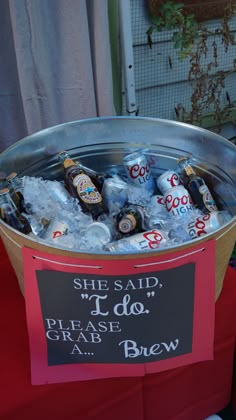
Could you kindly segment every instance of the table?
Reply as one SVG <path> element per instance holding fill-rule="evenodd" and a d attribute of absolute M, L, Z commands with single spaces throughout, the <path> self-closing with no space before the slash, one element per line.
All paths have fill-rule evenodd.
<path fill-rule="evenodd" d="M 232 394 L 234 407 L 236 413 L 236 389 L 232 384 L 234 361 L 236 329 L 236 271 L 229 267 L 225 277 L 223 290 L 216 306 L 214 360 L 198 363 L 185 367 L 175 369 L 138 378 L 119 378 L 38 386 L 32 386 L 30 382 L 30 363 L 24 301 L 18 286 L 17 280 L 1 242 L 0 245 L 0 262 L 1 282 L 0 305 L 1 348 L 0 369 L 0 396 L 0 420 L 41 419 L 45 418 L 79 420 L 176 420 L 201 420 L 225 407 L 231 400 Z"/>

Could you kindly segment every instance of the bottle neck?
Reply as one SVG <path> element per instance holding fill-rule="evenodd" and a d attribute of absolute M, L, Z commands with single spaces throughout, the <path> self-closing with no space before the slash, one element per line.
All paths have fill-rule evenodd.
<path fill-rule="evenodd" d="M 182 158 L 178 159 L 178 164 L 182 172 L 183 172 L 188 176 L 195 176 L 196 174 L 193 168 L 190 163 L 190 159 L 185 157 L 180 157 Z"/>
<path fill-rule="evenodd" d="M 195 176 L 196 174 L 193 168 L 188 164 L 183 168 L 187 176 Z"/>
<path fill-rule="evenodd" d="M 62 163 L 65 169 L 72 166 L 79 166 L 79 164 L 76 160 L 75 162 L 66 151 L 63 151 L 59 153 L 58 156 L 59 161 Z"/>
<path fill-rule="evenodd" d="M 17 178 L 17 173 L 15 172 L 11 173 L 6 179 L 8 182 L 8 183 L 14 186 L 17 182 L 18 176 Z"/>
<path fill-rule="evenodd" d="M 65 169 L 70 167 L 72 166 L 76 166 L 76 162 L 74 162 L 71 158 L 67 157 L 66 157 L 63 162 L 63 164 Z"/>

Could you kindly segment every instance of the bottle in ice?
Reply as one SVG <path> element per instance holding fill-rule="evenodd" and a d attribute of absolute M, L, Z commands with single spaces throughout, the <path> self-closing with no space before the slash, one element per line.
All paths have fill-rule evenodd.
<path fill-rule="evenodd" d="M 104 204 L 100 193 L 92 181 L 90 177 L 81 166 L 78 161 L 75 161 L 71 159 L 68 153 L 63 151 L 57 155 L 64 167 L 64 173 L 65 183 L 68 189 L 72 196 L 78 199 L 82 209 L 86 213 L 90 213 L 95 220 L 98 216 L 107 211 Z"/>
<path fill-rule="evenodd" d="M 77 159 L 75 160 L 73 160 L 75 164 L 81 168 L 90 178 L 93 183 L 99 191 L 100 192 L 101 192 L 105 179 L 109 179 L 110 177 L 110 175 L 105 172 L 97 172 L 94 170 L 84 165 Z M 61 156 L 61 160 L 64 157 L 70 158 L 70 157 L 67 151 L 63 151 L 58 154 Z"/>
<path fill-rule="evenodd" d="M 116 217 L 117 230 L 123 234 L 132 234 L 140 232 L 145 230 L 145 226 L 144 225 L 145 221 L 144 219 L 145 217 L 144 212 L 141 206 L 133 205 L 131 204 L 126 206 L 120 211 Z"/>
<path fill-rule="evenodd" d="M 178 164 L 182 173 L 182 178 L 184 185 L 189 192 L 194 202 L 199 209 L 204 213 L 208 213 L 213 211 L 217 211 L 217 207 L 215 202 L 203 178 L 197 175 L 194 170 L 190 163 L 190 158 L 186 157 L 182 157 L 178 160 Z"/>
<path fill-rule="evenodd" d="M 11 197 L 9 190 L 9 189 L 5 188 L 5 189 L 0 190 L 0 213 L 1 219 L 15 229 L 21 232 L 21 233 L 28 234 L 31 232 L 31 227 L 29 222 L 26 217 L 23 216 L 18 210 L 14 202 Z"/>
<path fill-rule="evenodd" d="M 10 192 L 10 194 L 14 202 L 20 213 L 22 213 L 25 209 L 24 202 L 24 198 L 21 191 L 22 191 L 22 180 L 18 177 L 16 172 L 13 172 L 9 175 L 8 175 L 6 179 L 8 183 L 8 187 Z"/>

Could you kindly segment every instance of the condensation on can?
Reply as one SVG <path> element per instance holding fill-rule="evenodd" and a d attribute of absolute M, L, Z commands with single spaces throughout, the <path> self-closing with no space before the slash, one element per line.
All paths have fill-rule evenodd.
<path fill-rule="evenodd" d="M 196 219 L 191 222 L 188 223 L 187 227 L 187 231 L 192 240 L 199 237 L 210 233 L 213 232 L 223 225 L 225 221 L 225 218 L 223 214 L 217 211 L 212 212 L 204 215 L 196 218 Z"/>
<path fill-rule="evenodd" d="M 164 201 L 167 212 L 172 216 L 176 217 L 177 216 L 182 216 L 187 215 L 185 214 L 194 210 L 194 205 L 192 201 L 191 197 L 187 190 L 181 185 L 168 189 L 164 195 Z"/>
<path fill-rule="evenodd" d="M 180 178 L 178 174 L 176 172 L 172 171 L 165 171 L 164 173 L 159 176 L 156 180 L 156 182 L 158 189 L 162 192 L 160 193 L 165 194 L 165 192 L 171 188 L 175 187 L 179 185 L 180 185 Z"/>
<path fill-rule="evenodd" d="M 102 189 L 102 193 L 101 193 L 105 204 L 108 209 L 112 212 L 113 208 L 120 209 L 126 204 L 128 196 L 128 188 L 127 183 L 122 180 L 117 176 L 118 177 L 104 179 L 104 183 Z"/>
<path fill-rule="evenodd" d="M 123 161 L 126 171 L 128 179 L 128 182 L 138 187 L 145 188 L 150 192 L 154 192 L 155 186 L 154 180 L 150 170 L 150 166 L 145 156 L 142 151 L 138 151 L 128 155 L 124 157 Z"/>

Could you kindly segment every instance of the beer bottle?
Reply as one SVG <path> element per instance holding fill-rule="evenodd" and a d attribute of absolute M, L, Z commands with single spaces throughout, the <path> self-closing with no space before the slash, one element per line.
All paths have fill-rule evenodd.
<path fill-rule="evenodd" d="M 64 173 L 65 183 L 69 191 L 72 196 L 78 199 L 82 209 L 86 213 L 90 213 L 95 220 L 98 216 L 107 211 L 103 202 L 102 197 L 100 193 L 92 181 L 89 175 L 87 174 L 78 161 L 72 160 L 67 152 L 63 151 L 58 154 L 59 160 L 63 163 L 64 169 Z"/>
<path fill-rule="evenodd" d="M 116 219 L 117 230 L 123 234 L 132 234 L 144 231 L 145 230 L 144 221 L 144 212 L 141 206 L 139 206 L 132 204 L 130 204 L 126 206 L 117 214 Z"/>
<path fill-rule="evenodd" d="M 105 179 L 110 178 L 112 177 L 108 174 L 104 172 L 97 172 L 92 169 L 87 167 L 77 160 L 73 160 L 73 162 L 83 170 L 85 174 L 89 176 L 92 182 L 96 187 L 99 190 L 100 194 L 105 180 Z M 70 157 L 67 151 L 63 151 L 59 153 L 59 155 L 70 158 Z"/>
<path fill-rule="evenodd" d="M 12 199 L 8 188 L 5 188 L 0 190 L 0 216 L 3 221 L 15 229 L 21 232 L 22 233 L 27 234 L 31 233 L 31 227 L 29 222 L 26 217 L 23 216 L 18 210 L 13 200 Z"/>
<path fill-rule="evenodd" d="M 11 174 L 6 177 L 7 183 L 8 181 L 8 186 L 10 193 L 11 197 L 13 200 L 20 213 L 22 213 L 24 210 L 25 212 L 24 202 L 24 198 L 21 192 L 22 186 L 22 182 L 20 178 L 18 177 L 16 172 L 12 172 Z"/>
<path fill-rule="evenodd" d="M 105 179 L 111 178 L 111 176 L 104 172 L 97 172 L 92 169 L 87 167 L 83 165 L 79 162 L 77 160 L 77 163 L 90 178 L 91 179 L 93 183 L 99 191 L 101 194 L 102 189 Z"/>
<path fill-rule="evenodd" d="M 204 213 L 209 213 L 213 211 L 217 211 L 218 210 L 215 202 L 203 178 L 197 175 L 194 170 L 190 163 L 190 159 L 187 157 L 182 157 L 178 160 L 178 164 L 182 172 L 182 178 L 184 185 L 189 192 L 194 202 L 199 209 Z"/>

